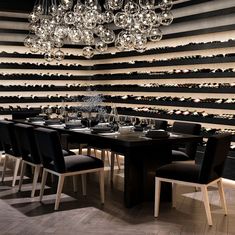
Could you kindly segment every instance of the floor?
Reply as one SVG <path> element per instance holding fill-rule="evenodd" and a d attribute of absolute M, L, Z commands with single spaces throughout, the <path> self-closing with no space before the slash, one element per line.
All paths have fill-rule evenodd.
<path fill-rule="evenodd" d="M 104 206 L 100 205 L 99 190 L 96 174 L 88 177 L 88 196 L 81 196 L 81 188 L 78 193 L 73 193 L 71 180 L 69 178 L 65 183 L 65 187 L 60 206 L 59 211 L 54 212 L 53 207 L 54 206 L 56 178 L 53 184 L 49 176 L 49 185 L 46 189 L 42 205 L 38 200 L 38 190 L 35 198 L 30 198 L 31 182 L 31 178 L 26 178 L 22 188 L 22 192 L 18 192 L 18 187 L 11 188 L 11 176 L 12 172 L 9 168 L 5 182 L 0 184 L 0 235 L 22 234 L 26 235 L 51 234 L 63 235 L 84 234 L 89 235 L 93 234 L 102 235 L 106 235 L 110 234 L 115 235 L 164 235 L 169 234 L 173 235 L 184 234 L 235 234 L 235 188 L 225 188 L 225 192 L 229 210 L 229 216 L 223 216 L 223 211 L 220 207 L 218 194 L 215 188 L 211 188 L 209 195 L 210 196 L 213 224 L 211 228 L 207 224 L 201 193 L 196 191 L 192 188 L 187 188 L 179 186 L 177 190 L 177 204 L 176 209 L 172 209 L 170 203 L 165 202 L 161 204 L 159 219 L 153 218 L 153 202 L 147 202 L 130 209 L 124 208 L 122 201 L 123 175 L 123 169 L 119 170 L 116 169 L 115 175 L 114 184 L 110 186 L 109 179 L 109 168 L 107 165 L 106 170 L 106 201 Z"/>

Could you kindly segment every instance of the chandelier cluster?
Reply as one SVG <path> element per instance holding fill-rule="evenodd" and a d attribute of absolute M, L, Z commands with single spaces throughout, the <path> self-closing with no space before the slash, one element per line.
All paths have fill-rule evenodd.
<path fill-rule="evenodd" d="M 64 59 L 64 54 L 61 49 L 65 43 L 78 44 L 84 46 L 82 52 L 84 57 L 89 59 L 93 57 L 95 53 L 102 53 L 106 51 L 109 45 L 115 46 L 120 51 L 124 51 L 135 50 L 139 52 L 145 52 L 148 41 L 156 42 L 162 39 L 162 33 L 159 26 L 167 26 L 171 24 L 173 20 L 173 16 L 170 10 L 172 7 L 172 0 L 105 0 L 101 1 L 95 0 L 70 0 L 37 0 L 33 10 L 29 16 L 30 27 L 30 32 L 24 41 L 24 45 L 29 48 L 31 52 L 35 53 L 40 52 L 44 53 L 44 58 L 49 62 L 54 59 L 60 61 Z"/>

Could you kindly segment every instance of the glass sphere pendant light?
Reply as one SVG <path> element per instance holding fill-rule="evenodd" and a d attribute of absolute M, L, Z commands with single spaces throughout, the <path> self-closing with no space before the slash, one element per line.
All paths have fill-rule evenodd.
<path fill-rule="evenodd" d="M 82 46 L 82 55 L 86 58 L 90 59 L 96 54 L 107 52 L 109 47 L 115 47 L 119 51 L 128 51 L 135 50 L 139 52 L 144 52 L 147 48 L 148 42 L 156 42 L 162 39 L 163 35 L 160 27 L 170 25 L 173 20 L 173 15 L 170 11 L 173 5 L 172 0 L 105 0 L 102 5 L 99 0 L 37 0 L 32 12 L 28 16 L 29 24 L 29 34 L 24 41 L 24 45 L 29 48 L 32 53 L 42 52 L 46 61 L 50 62 L 54 59 L 58 61 L 63 60 L 65 55 L 61 49 L 66 43 L 76 44 Z"/>

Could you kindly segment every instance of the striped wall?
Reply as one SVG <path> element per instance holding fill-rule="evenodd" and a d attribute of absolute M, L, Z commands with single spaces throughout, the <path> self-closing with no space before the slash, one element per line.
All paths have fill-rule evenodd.
<path fill-rule="evenodd" d="M 162 29 L 164 34 L 163 40 L 157 43 L 150 43 L 147 51 L 143 53 L 129 52 L 120 53 L 113 48 L 109 49 L 108 53 L 101 55 L 97 55 L 91 60 L 84 59 L 81 55 L 81 46 L 67 44 L 63 50 L 66 54 L 65 60 L 61 62 L 53 61 L 47 64 L 41 54 L 31 54 L 29 50 L 23 46 L 23 40 L 28 32 L 27 13 L 0 11 L 0 115 L 11 115 L 12 110 L 29 109 L 39 109 L 47 105 L 60 106 L 63 102 L 69 106 L 80 105 L 82 98 L 88 94 L 88 88 L 104 96 L 104 105 L 109 107 L 115 105 L 120 113 L 135 116 L 168 119 L 170 123 L 176 120 L 180 120 L 200 122 L 206 128 L 210 128 L 235 130 L 234 126 L 235 122 L 235 31 L 235 0 L 211 0 L 183 1 L 176 1 L 172 11 L 175 17 L 173 24 Z"/>

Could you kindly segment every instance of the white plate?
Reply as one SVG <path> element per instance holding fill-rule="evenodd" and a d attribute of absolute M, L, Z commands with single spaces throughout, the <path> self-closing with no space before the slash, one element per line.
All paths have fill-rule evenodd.
<path fill-rule="evenodd" d="M 113 132 L 109 133 L 97 133 L 100 135 L 117 135 L 121 133 L 118 132 Z"/>
<path fill-rule="evenodd" d="M 83 131 L 87 132 L 91 130 L 88 128 L 71 128 L 73 129 L 68 129 L 72 131 L 77 131 L 82 132 Z"/>

